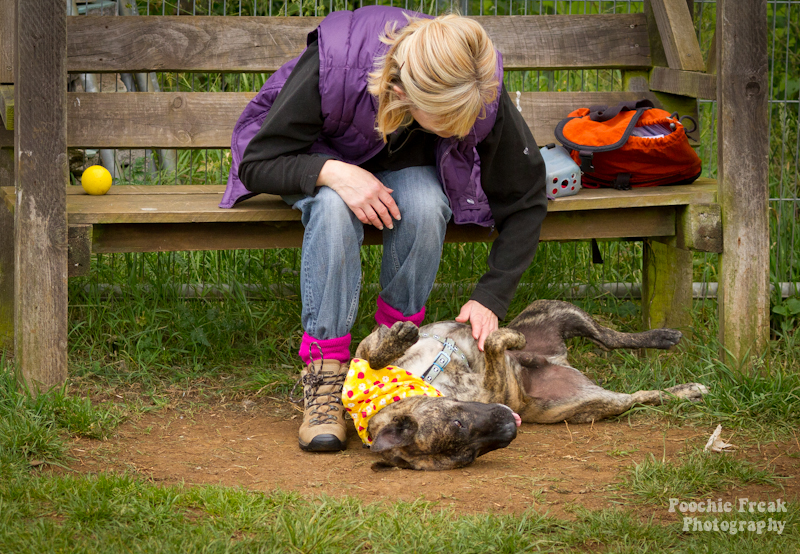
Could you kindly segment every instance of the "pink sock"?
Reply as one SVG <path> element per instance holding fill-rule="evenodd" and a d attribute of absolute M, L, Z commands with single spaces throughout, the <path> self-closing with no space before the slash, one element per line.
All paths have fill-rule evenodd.
<path fill-rule="evenodd" d="M 299 352 L 299 355 L 307 366 L 312 360 L 319 360 L 321 356 L 326 360 L 336 360 L 342 363 L 347 363 L 350 359 L 350 350 L 351 336 L 350 334 L 337 338 L 321 340 L 304 333 Z"/>
<path fill-rule="evenodd" d="M 377 302 L 377 310 L 375 315 L 375 319 L 378 324 L 382 324 L 391 328 L 394 323 L 398 321 L 410 321 L 419 327 L 424 319 L 425 315 L 425 306 L 418 313 L 406 316 L 391 306 L 378 295 Z"/>

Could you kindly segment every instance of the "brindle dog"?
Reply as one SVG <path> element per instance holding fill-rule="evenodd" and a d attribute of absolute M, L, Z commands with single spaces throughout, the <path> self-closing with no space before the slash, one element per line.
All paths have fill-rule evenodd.
<path fill-rule="evenodd" d="M 392 467 L 431 470 L 441 470 L 465 466 L 482 454 L 508 445 L 515 438 L 518 421 L 530 423 L 587 423 L 623 413 L 636 404 L 657 405 L 672 397 L 699 400 L 708 390 L 699 383 L 682 384 L 662 391 L 652 390 L 625 394 L 605 390 L 568 364 L 565 339 L 584 336 L 606 350 L 621 348 L 652 348 L 667 349 L 677 344 L 683 335 L 675 329 L 656 329 L 640 333 L 623 333 L 601 326 L 589 315 L 572 304 L 560 301 L 540 300 L 530 305 L 506 327 L 493 332 L 485 341 L 484 352 L 480 352 L 467 324 L 440 322 L 418 328 L 411 323 L 398 322 L 390 329 L 382 325 L 360 343 L 356 355 L 377 369 L 392 364 L 421 377 L 444 347 L 434 336 L 453 339 L 458 350 L 433 384 L 445 397 L 414 396 L 388 405 L 371 418 L 368 433 L 374 438 L 371 450 L 381 455 L 384 462 L 373 465 L 373 469 Z"/>

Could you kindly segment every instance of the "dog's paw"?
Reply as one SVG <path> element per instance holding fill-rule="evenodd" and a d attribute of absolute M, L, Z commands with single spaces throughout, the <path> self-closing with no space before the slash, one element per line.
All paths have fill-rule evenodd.
<path fill-rule="evenodd" d="M 699 383 L 687 383 L 665 389 L 665 392 L 672 394 L 679 398 L 694 401 L 702 401 L 704 395 L 708 394 L 708 390 L 707 387 Z"/>
<path fill-rule="evenodd" d="M 381 337 L 378 343 L 369 348 L 367 360 L 373 368 L 382 368 L 392 363 L 403 355 L 407 349 L 417 341 L 419 336 L 419 330 L 412 322 L 396 322 L 388 331 L 385 336 Z M 359 350 L 362 349 L 360 344 Z"/>
<path fill-rule="evenodd" d="M 655 329 L 650 331 L 652 340 L 651 348 L 666 349 L 670 348 L 678 344 L 682 337 L 682 333 L 677 330 L 664 328 L 662 329 Z"/>
<path fill-rule="evenodd" d="M 407 321 L 396 321 L 390 331 L 390 335 L 394 337 L 399 341 L 403 343 L 413 343 L 417 341 L 419 336 L 419 328 L 414 323 Z"/>
<path fill-rule="evenodd" d="M 509 328 L 502 328 L 492 332 L 487 338 L 484 347 L 485 351 L 494 351 L 519 350 L 525 347 L 526 340 L 523 334 L 517 331 Z"/>

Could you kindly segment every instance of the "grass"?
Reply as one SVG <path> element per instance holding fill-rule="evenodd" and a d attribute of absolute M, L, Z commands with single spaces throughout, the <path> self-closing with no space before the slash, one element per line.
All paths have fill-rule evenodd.
<path fill-rule="evenodd" d="M 0 552 L 416 552 L 504 552 L 588 550 L 606 552 L 693 552 L 742 551 L 787 552 L 800 548 L 797 532 L 798 508 L 791 504 L 785 534 L 682 532 L 680 518 L 667 515 L 665 497 L 696 498 L 750 484 L 778 488 L 783 481 L 770 470 L 735 458 L 688 453 L 671 462 L 649 458 L 623 472 L 618 490 L 641 507 L 589 511 L 576 506 L 567 520 L 540 513 L 461 515 L 434 502 L 364 504 L 354 499 L 308 498 L 276 490 L 268 493 L 212 486 L 161 486 L 132 475 L 81 475 L 37 469 L 41 460 L 52 466 L 68 466 L 67 445 L 75 435 L 104 439 L 129 412 L 158 408 L 188 389 L 201 404 L 217 397 L 255 394 L 285 396 L 300 368 L 294 354 L 301 331 L 292 252 L 267 254 L 259 262 L 290 293 L 272 297 L 233 283 L 222 296 L 186 299 L 169 275 L 172 265 L 154 260 L 117 260 L 118 274 L 105 267 L 100 275 L 114 283 L 135 276 L 114 295 L 106 295 L 96 286 L 98 277 L 71 282 L 70 333 L 70 394 L 60 389 L 33 399 L 17 391 L 10 360 L 0 362 Z M 800 422 L 800 378 L 796 371 L 800 348 L 793 326 L 777 325 L 771 351 L 748 368 L 728 367 L 718 359 L 713 302 L 696 304 L 694 330 L 686 349 L 642 358 L 628 352 L 600 353 L 588 342 L 575 341 L 571 346 L 573 363 L 617 390 L 663 387 L 686 381 L 705 382 L 712 391 L 703 405 L 683 403 L 648 410 L 669 421 L 703 424 L 719 423 L 743 436 L 758 433 L 763 442 L 791 437 Z M 430 302 L 430 319 L 452 318 L 460 307 L 474 273 L 481 272 L 483 251 L 461 246 L 447 250 L 440 282 Z M 603 297 L 575 301 L 608 325 L 627 331 L 638 329 L 639 303 Z M 536 284 L 565 253 L 544 252 L 546 262 L 530 270 L 511 310 L 513 314 L 533 298 L 555 296 L 554 291 Z M 370 284 L 374 249 L 366 249 L 362 309 L 353 332 L 356 340 L 369 332 L 377 287 Z M 229 256 L 227 260 L 207 256 L 208 274 L 225 263 L 255 272 L 253 261 Z M 735 512 L 719 518 L 737 519 Z"/>
<path fill-rule="evenodd" d="M 0 361 L 0 479 L 6 478 L 25 467 L 45 463 L 57 464 L 64 460 L 66 449 L 65 437 L 76 436 L 105 440 L 113 430 L 125 417 L 125 409 L 108 403 L 92 403 L 90 399 L 66 394 L 65 389 L 58 389 L 34 398 L 20 392 L 10 363 L 3 357 Z"/>
<path fill-rule="evenodd" d="M 53 552 L 348 552 L 453 552 L 470 553 L 499 552 L 563 552 L 581 550 L 612 552 L 720 552 L 731 546 L 757 546 L 759 552 L 791 552 L 800 546 L 796 532 L 758 534 L 745 532 L 735 536 L 723 533 L 682 533 L 680 521 L 664 523 L 656 519 L 665 509 L 644 514 L 614 509 L 591 511 L 576 509 L 573 520 L 558 519 L 531 511 L 518 515 L 488 514 L 463 516 L 428 502 L 367 504 L 348 498 L 336 499 L 328 497 L 307 498 L 278 491 L 263 493 L 220 487 L 157 486 L 126 475 L 40 477 L 20 475 L 0 483 L 0 547 L 15 554 Z M 789 512 L 780 516 L 790 531 L 800 520 L 797 507 L 790 505 Z"/>
<path fill-rule="evenodd" d="M 750 484 L 759 484 L 779 488 L 782 478 L 768 469 L 760 469 L 753 463 L 726 454 L 721 455 L 699 451 L 693 451 L 678 461 L 657 460 L 652 454 L 644 461 L 631 467 L 624 481 L 623 489 L 648 502 L 663 505 L 669 504 L 669 498 L 694 499 L 703 498 L 711 493 L 724 490 L 731 486 L 742 486 Z"/>

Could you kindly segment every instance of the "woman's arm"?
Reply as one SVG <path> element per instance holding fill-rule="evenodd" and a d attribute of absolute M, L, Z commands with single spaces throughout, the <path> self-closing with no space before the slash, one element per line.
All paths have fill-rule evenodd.
<path fill-rule="evenodd" d="M 400 220 L 400 213 L 388 189 L 371 173 L 359 167 L 339 161 L 330 156 L 306 154 L 321 133 L 323 124 L 319 86 L 319 63 L 318 44 L 315 40 L 306 50 L 291 73 L 272 106 L 261 128 L 248 145 L 239 168 L 239 177 L 247 189 L 253 192 L 287 195 L 298 194 L 312 195 L 318 186 L 328 186 L 337 192 L 362 223 L 371 224 L 382 230 L 384 226 L 393 228 L 393 220 Z"/>
<path fill-rule="evenodd" d="M 494 221 L 499 234 L 492 246 L 488 260 L 489 269 L 481 278 L 470 298 L 495 313 L 500 319 L 504 318 L 522 274 L 529 267 L 537 250 L 541 226 L 547 211 L 547 202 L 545 190 L 545 166 L 538 148 L 528 126 L 503 87 L 496 123 L 489 135 L 477 148 L 481 161 L 481 179 L 482 187 L 489 200 Z"/>
<path fill-rule="evenodd" d="M 330 157 L 307 154 L 308 150 L 321 134 L 323 122 L 319 89 L 319 63 L 318 44 L 315 40 L 307 49 L 298 61 L 266 117 L 259 132 L 255 135 L 246 148 L 239 169 L 239 177 L 247 189 L 253 192 L 285 195 L 300 194 L 313 194 L 322 167 Z"/>

